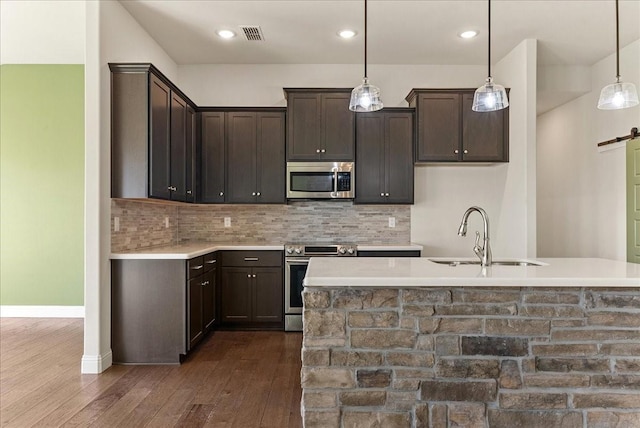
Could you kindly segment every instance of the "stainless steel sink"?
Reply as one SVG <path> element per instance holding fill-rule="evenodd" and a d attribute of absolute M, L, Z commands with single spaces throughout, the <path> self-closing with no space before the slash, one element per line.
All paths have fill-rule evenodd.
<path fill-rule="evenodd" d="M 547 264 L 545 263 L 533 260 L 523 259 L 505 260 L 493 260 L 491 264 L 493 266 L 543 266 Z M 435 263 L 447 265 L 454 267 L 464 265 L 481 265 L 481 260 L 456 259 L 432 258 L 427 259 Z"/>

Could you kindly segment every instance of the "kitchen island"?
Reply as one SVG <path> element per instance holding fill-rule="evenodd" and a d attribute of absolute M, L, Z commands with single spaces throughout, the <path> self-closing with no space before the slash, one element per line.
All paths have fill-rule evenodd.
<path fill-rule="evenodd" d="M 546 427 L 640 427 L 640 265 L 601 259 L 539 259 L 543 266 L 494 266 L 484 269 L 476 265 L 449 266 L 422 259 L 330 259 L 312 258 L 305 281 L 304 302 L 304 334 L 302 356 L 303 419 L 306 427 Z"/>

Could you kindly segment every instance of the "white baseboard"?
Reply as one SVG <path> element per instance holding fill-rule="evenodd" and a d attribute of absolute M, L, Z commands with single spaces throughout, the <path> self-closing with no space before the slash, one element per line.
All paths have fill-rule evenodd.
<path fill-rule="evenodd" d="M 85 310 L 84 306 L 48 306 L 44 305 L 38 306 L 14 305 L 0 305 L 0 317 L 5 318 L 11 317 L 20 318 L 84 318 L 85 314 Z"/>
<path fill-rule="evenodd" d="M 112 365 L 112 353 L 110 349 L 109 352 L 103 356 L 99 355 L 83 355 L 81 363 L 81 374 L 97 374 L 101 373 Z"/>

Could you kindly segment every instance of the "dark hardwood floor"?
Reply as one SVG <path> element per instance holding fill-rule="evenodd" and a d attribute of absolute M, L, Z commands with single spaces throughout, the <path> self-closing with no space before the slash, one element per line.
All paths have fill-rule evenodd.
<path fill-rule="evenodd" d="M 269 332 L 213 332 L 181 366 L 113 366 L 100 375 L 80 375 L 80 361 L 83 351 L 83 319 L 41 319 L 1 318 L 0 323 L 0 427 L 77 427 L 173 427 L 301 427 L 300 406 L 300 351 L 302 337 L 300 333 Z"/>

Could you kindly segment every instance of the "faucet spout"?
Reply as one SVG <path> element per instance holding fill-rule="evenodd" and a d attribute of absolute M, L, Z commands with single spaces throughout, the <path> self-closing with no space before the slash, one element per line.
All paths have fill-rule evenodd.
<path fill-rule="evenodd" d="M 484 229 L 483 244 L 481 248 L 479 245 L 479 233 L 476 232 L 476 241 L 474 247 L 474 251 L 481 261 L 481 266 L 490 266 L 492 262 L 492 255 L 489 240 L 489 223 L 488 216 L 484 209 L 476 206 L 472 206 L 465 211 L 458 232 L 458 236 L 466 236 L 468 218 L 472 212 L 478 212 L 481 216 L 483 220 Z"/>

